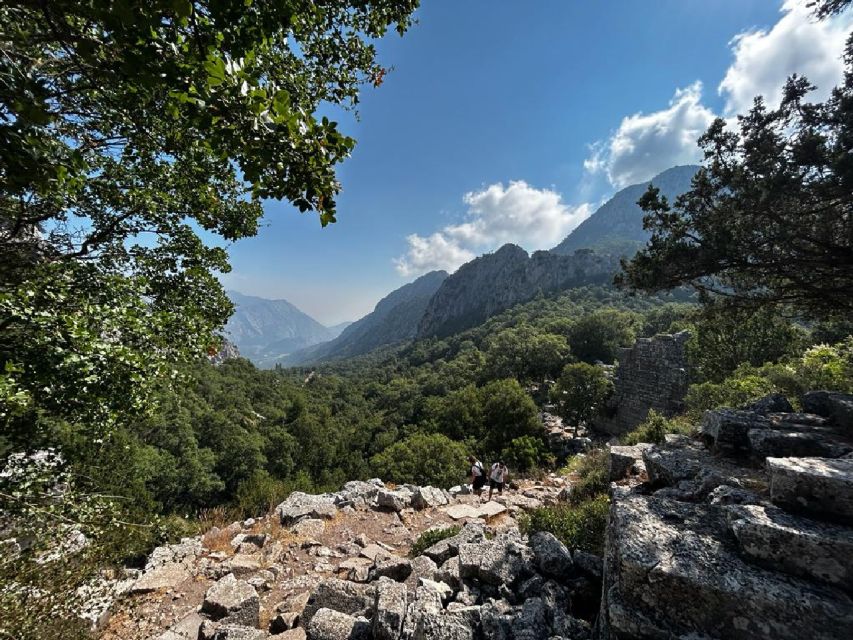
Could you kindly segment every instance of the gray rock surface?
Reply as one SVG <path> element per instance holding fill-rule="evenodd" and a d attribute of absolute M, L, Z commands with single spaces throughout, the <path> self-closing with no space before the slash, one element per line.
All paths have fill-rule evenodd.
<path fill-rule="evenodd" d="M 483 526 L 469 523 L 463 526 L 458 534 L 440 541 L 424 551 L 424 555 L 430 558 L 440 566 L 448 559 L 459 554 L 459 546 L 464 543 L 471 543 L 485 541 L 485 534 Z"/>
<path fill-rule="evenodd" d="M 399 582 L 405 581 L 412 572 L 412 562 L 406 558 L 394 556 L 390 558 L 377 562 L 375 567 L 372 573 L 372 577 L 377 578 L 386 577 Z"/>
<path fill-rule="evenodd" d="M 232 574 L 228 574 L 215 583 L 207 590 L 202 606 L 202 612 L 214 619 L 228 623 L 253 627 L 257 627 L 259 623 L 260 600 L 256 590 L 246 582 L 238 579 Z"/>
<path fill-rule="evenodd" d="M 376 593 L 372 629 L 374 640 L 396 640 L 401 636 L 407 609 L 407 590 L 405 586 L 392 580 L 385 578 L 379 580 L 376 586 Z"/>
<path fill-rule="evenodd" d="M 412 502 L 412 493 L 404 490 L 393 490 L 381 489 L 377 495 L 377 507 L 399 512 L 406 508 L 410 507 Z"/>
<path fill-rule="evenodd" d="M 459 549 L 459 558 L 460 574 L 462 578 L 476 578 L 487 584 L 498 585 L 512 585 L 515 581 L 532 573 L 533 554 L 529 547 L 517 541 L 507 540 L 503 541 L 490 541 L 483 543 L 466 543 L 461 545 Z"/>
<path fill-rule="evenodd" d="M 848 430 L 853 429 L 853 395 L 826 391 L 811 391 L 804 394 L 802 400 L 803 410 L 807 412 L 812 413 L 828 418 L 840 426 Z"/>
<path fill-rule="evenodd" d="M 306 627 L 306 633 L 308 640 L 368 640 L 371 635 L 371 625 L 366 619 L 360 618 L 327 608 L 320 608 L 311 618 Z"/>
<path fill-rule="evenodd" d="M 743 408 L 744 410 L 751 411 L 762 415 L 766 415 L 772 413 L 788 413 L 793 412 L 793 407 L 786 397 L 780 393 L 772 393 L 764 397 L 751 403 Z"/>
<path fill-rule="evenodd" d="M 638 463 L 642 463 L 643 459 L 643 451 L 651 445 L 644 443 L 640 444 L 631 446 L 619 446 L 611 445 L 609 449 L 610 453 L 609 470 L 609 477 L 610 481 L 615 481 L 620 480 L 626 477 Z"/>
<path fill-rule="evenodd" d="M 448 498 L 443 490 L 429 486 L 424 487 L 419 487 L 412 496 L 411 501 L 411 506 L 419 510 L 441 506 L 448 504 Z"/>
<path fill-rule="evenodd" d="M 337 513 L 337 509 L 334 496 L 329 494 L 321 494 L 317 495 L 300 492 L 292 492 L 287 499 L 275 508 L 280 517 L 282 525 L 288 526 L 302 519 L 308 518 L 321 519 L 332 519 Z"/>
<path fill-rule="evenodd" d="M 789 510 L 805 512 L 853 524 L 853 459 L 812 458 L 767 458 L 767 465 L 770 475 L 770 486 L 771 500 L 776 504 Z"/>
<path fill-rule="evenodd" d="M 375 590 L 373 586 L 331 578 L 321 581 L 310 594 L 301 616 L 301 624 L 308 629 L 313 617 L 320 609 L 328 609 L 354 616 L 363 614 L 374 606 Z"/>
<path fill-rule="evenodd" d="M 853 593 L 853 532 L 850 528 L 819 522 L 806 518 L 790 515 L 781 510 L 754 505 L 730 506 L 727 511 L 728 525 L 738 541 L 742 554 L 766 566 L 843 588 Z"/>
<path fill-rule="evenodd" d="M 735 455 L 749 452 L 750 446 L 748 435 L 751 429 L 766 429 L 770 427 L 770 421 L 764 416 L 752 411 L 747 411 L 727 409 L 720 409 L 712 411 L 706 411 L 703 417 L 701 427 L 701 433 L 712 440 L 714 451 L 728 455 Z"/>
<path fill-rule="evenodd" d="M 529 544 L 533 551 L 535 561 L 540 573 L 557 578 L 566 578 L 573 569 L 573 563 L 571 554 L 564 544 L 552 534 L 547 532 L 537 532 L 530 537 Z"/>

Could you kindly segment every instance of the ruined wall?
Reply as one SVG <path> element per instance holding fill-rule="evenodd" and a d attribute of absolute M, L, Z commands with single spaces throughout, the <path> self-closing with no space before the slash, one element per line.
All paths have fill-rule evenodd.
<path fill-rule="evenodd" d="M 666 415 L 672 415 L 681 411 L 688 384 L 688 376 L 685 344 L 690 336 L 686 330 L 673 335 L 659 335 L 652 338 L 640 338 L 633 347 L 622 349 L 618 358 L 619 364 L 616 372 L 615 391 L 609 405 L 611 415 L 595 425 L 600 430 L 613 434 L 622 434 L 634 428 L 645 419 L 650 409 Z"/>

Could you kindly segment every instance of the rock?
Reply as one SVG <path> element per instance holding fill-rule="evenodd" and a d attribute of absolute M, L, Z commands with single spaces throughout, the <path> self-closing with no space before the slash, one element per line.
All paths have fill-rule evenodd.
<path fill-rule="evenodd" d="M 366 619 L 360 618 L 327 608 L 320 608 L 312 617 L 306 628 L 308 640 L 366 640 L 370 637 L 371 625 Z"/>
<path fill-rule="evenodd" d="M 442 597 L 440 591 L 429 586 L 421 585 L 417 587 L 415 594 L 415 606 L 412 613 L 415 618 L 425 614 L 438 614 L 442 612 L 443 608 Z"/>
<path fill-rule="evenodd" d="M 651 445 L 644 443 L 632 446 L 610 446 L 609 477 L 610 481 L 616 481 L 625 478 L 632 470 L 638 462 L 642 463 L 643 457 L 643 451 Z"/>
<path fill-rule="evenodd" d="M 420 487 L 412 494 L 411 502 L 411 506 L 418 510 L 422 510 L 428 508 L 433 508 L 448 504 L 448 499 L 443 490 L 430 486 Z"/>
<path fill-rule="evenodd" d="M 446 560 L 437 571 L 434 572 L 433 577 L 435 581 L 445 583 L 451 586 L 454 590 L 458 590 L 461 585 L 461 581 L 459 561 L 459 557 L 455 556 Z"/>
<path fill-rule="evenodd" d="M 234 624 L 215 624 L 205 623 L 199 631 L 199 638 L 202 640 L 267 640 L 268 636 L 266 632 L 249 626 Z"/>
<path fill-rule="evenodd" d="M 468 543 L 460 545 L 459 552 L 459 560 L 460 574 L 462 578 L 477 578 L 487 584 L 498 585 L 504 584 L 511 585 L 517 580 L 530 574 L 533 555 L 530 549 L 526 545 L 513 541 L 492 541 L 487 543 L 474 544 Z"/>
<path fill-rule="evenodd" d="M 438 570 L 438 565 L 430 558 L 424 555 L 413 558 L 410 563 L 411 569 L 411 575 L 417 578 L 423 577 L 431 579 L 435 579 L 435 575 Z"/>
<path fill-rule="evenodd" d="M 380 561 L 386 558 L 390 557 L 390 555 L 386 549 L 376 544 L 370 544 L 360 550 L 360 555 L 365 558 L 367 558 L 375 562 Z"/>
<path fill-rule="evenodd" d="M 743 504 L 759 504 L 763 502 L 762 498 L 755 493 L 746 489 L 725 485 L 720 485 L 711 491 L 708 495 L 706 499 L 709 504 L 720 506 Z"/>
<path fill-rule="evenodd" d="M 154 549 L 147 559 L 145 567 L 146 572 L 161 566 L 178 563 L 184 564 L 188 566 L 194 562 L 203 553 L 203 546 L 200 538 L 182 538 L 180 543 L 161 546 Z M 237 531 L 239 531 L 239 524 L 237 524 Z"/>
<path fill-rule="evenodd" d="M 766 415 L 770 413 L 786 413 L 793 412 L 793 408 L 788 400 L 783 394 L 777 393 L 772 393 L 742 408 L 747 411 L 751 411 L 761 415 Z"/>
<path fill-rule="evenodd" d="M 527 598 L 539 596 L 545 583 L 545 578 L 538 574 L 534 574 L 533 576 L 525 580 L 517 587 L 516 591 L 518 598 L 522 601 L 527 599 Z"/>
<path fill-rule="evenodd" d="M 588 576 L 601 581 L 603 570 L 603 557 L 578 549 L 573 552 L 573 563 L 575 567 Z"/>
<path fill-rule="evenodd" d="M 200 627 L 205 620 L 199 614 L 193 611 L 176 622 L 165 632 L 158 637 L 157 640 L 198 640 Z"/>
<path fill-rule="evenodd" d="M 293 629 L 271 636 L 269 640 L 306 640 L 307 637 L 304 628 L 298 627 Z"/>
<path fill-rule="evenodd" d="M 424 588 L 429 589 L 438 594 L 442 603 L 448 600 L 453 596 L 454 590 L 447 584 L 443 582 L 434 581 L 426 578 L 422 578 L 418 580 L 419 588 Z"/>
<path fill-rule="evenodd" d="M 311 538 L 315 538 L 321 536 L 325 531 L 325 523 L 322 519 L 312 518 L 301 520 L 292 526 L 290 527 L 290 531 L 296 535 Z"/>
<path fill-rule="evenodd" d="M 147 593 L 163 589 L 173 589 L 185 581 L 191 578 L 191 574 L 184 563 L 169 563 L 171 564 L 160 565 L 155 568 L 144 572 L 133 584 L 129 589 L 129 593 L 134 594 Z"/>
<path fill-rule="evenodd" d="M 755 429 L 767 429 L 772 425 L 766 417 L 752 411 L 741 411 L 729 409 L 720 409 L 705 412 L 700 430 L 702 434 L 712 440 L 714 451 L 728 455 L 738 455 L 750 451 L 750 445 L 748 435 L 749 431 Z"/>
<path fill-rule="evenodd" d="M 411 506 L 412 498 L 412 493 L 404 490 L 391 490 L 383 489 L 378 491 L 377 498 L 377 507 L 398 512 Z"/>
<path fill-rule="evenodd" d="M 246 554 L 235 554 L 228 562 L 228 567 L 231 573 L 239 578 L 251 575 L 255 573 L 261 569 L 261 564 L 258 556 Z"/>
<path fill-rule="evenodd" d="M 795 458 L 767 458 L 767 467 L 770 474 L 770 493 L 772 502 L 788 510 L 806 512 L 827 518 L 853 524 L 853 459 Z"/>
<path fill-rule="evenodd" d="M 232 574 L 228 574 L 215 583 L 207 590 L 202 606 L 202 612 L 208 615 L 214 620 L 222 620 L 226 623 L 257 627 L 259 623 L 260 602 L 256 589 L 243 580 L 239 580 Z"/>
<path fill-rule="evenodd" d="M 709 457 L 699 445 L 687 437 L 673 438 L 664 445 L 653 445 L 643 451 L 643 457 L 649 477 L 650 483 L 655 486 L 673 486 L 683 480 L 692 480 L 703 469 L 705 460 Z"/>
<path fill-rule="evenodd" d="M 481 625 L 484 638 L 491 640 L 512 640 L 512 624 L 514 617 L 514 613 L 511 607 L 506 602 L 500 601 L 494 601 L 483 604 L 480 611 Z"/>
<path fill-rule="evenodd" d="M 770 568 L 776 568 L 791 574 L 805 577 L 853 591 L 853 530 L 848 528 L 790 515 L 778 509 L 752 505 L 730 507 L 727 512 L 729 526 L 737 539 L 742 553 L 748 557 Z"/>
<path fill-rule="evenodd" d="M 269 631 L 272 634 L 278 634 L 288 630 L 292 629 L 298 625 L 300 620 L 299 613 L 295 612 L 278 613 L 270 620 Z"/>
<path fill-rule="evenodd" d="M 292 492 L 285 501 L 278 505 L 275 511 L 280 517 L 282 526 L 288 526 L 302 519 L 308 518 L 317 519 L 331 519 L 336 515 L 337 509 L 334 496 L 327 494 L 316 495 L 299 492 Z"/>
<path fill-rule="evenodd" d="M 545 604 L 541 598 L 534 597 L 525 600 L 521 610 L 512 623 L 513 636 L 515 640 L 538 640 L 549 637 L 549 627 L 547 620 Z"/>
<path fill-rule="evenodd" d="M 506 507 L 495 501 L 490 501 L 479 505 L 459 504 L 455 504 L 442 508 L 453 520 L 474 519 L 480 518 L 488 520 L 506 511 Z"/>
<path fill-rule="evenodd" d="M 576 618 L 563 611 L 555 611 L 553 615 L 552 630 L 556 637 L 574 640 L 588 640 L 592 632 L 589 623 L 581 619 Z"/>
<path fill-rule="evenodd" d="M 848 430 L 853 429 L 853 395 L 826 391 L 810 391 L 802 396 L 802 404 L 804 412 L 813 413 L 828 418 L 838 425 Z"/>
<path fill-rule="evenodd" d="M 748 431 L 748 437 L 750 448 L 754 456 L 760 459 L 771 457 L 826 457 L 837 458 L 851 451 L 851 447 L 828 438 L 825 434 L 821 433 L 795 425 L 780 425 L 770 429 L 752 429 Z"/>
<path fill-rule="evenodd" d="M 418 619 L 413 636 L 413 640 L 473 640 L 474 632 L 463 616 L 435 614 L 424 614 Z"/>
<path fill-rule="evenodd" d="M 571 554 L 562 542 L 557 539 L 552 533 L 539 531 L 530 537 L 530 546 L 533 551 L 535 561 L 541 573 L 545 575 L 564 579 L 572 571 L 573 565 Z"/>
<path fill-rule="evenodd" d="M 376 496 L 379 490 L 385 486 L 379 480 L 379 485 L 373 482 L 353 481 L 349 481 L 343 485 L 342 489 L 336 495 L 336 502 L 339 507 L 354 503 L 360 500 L 366 503 L 370 503 Z"/>
<path fill-rule="evenodd" d="M 637 494 L 617 488 L 613 492 L 607 538 L 607 559 L 605 565 L 603 610 L 613 638 L 650 638 L 689 637 L 722 638 L 734 640 L 828 640 L 838 638 L 838 630 L 853 624 L 853 601 L 839 590 L 817 586 L 798 578 L 772 572 L 745 562 L 730 539 L 724 509 L 700 504 L 684 503 Z"/>
<path fill-rule="evenodd" d="M 376 563 L 373 573 L 376 578 L 386 577 L 398 582 L 402 582 L 406 580 L 412 572 L 412 564 L 408 559 L 399 557 L 393 557 Z"/>
<path fill-rule="evenodd" d="M 402 632 L 407 609 L 407 590 L 405 586 L 387 578 L 380 578 L 376 588 L 376 592 L 372 630 L 374 640 L 397 640 Z"/>
<path fill-rule="evenodd" d="M 308 629 L 313 617 L 318 610 L 325 608 L 353 616 L 359 615 L 371 609 L 374 603 L 375 589 L 369 585 L 359 584 L 332 578 L 324 580 L 317 585 L 308 599 L 301 616 L 301 624 Z"/>
<path fill-rule="evenodd" d="M 464 543 L 471 543 L 485 541 L 485 532 L 483 526 L 478 524 L 469 523 L 462 527 L 459 533 L 443 540 L 428 548 L 424 551 L 424 555 L 430 558 L 440 566 L 450 557 L 458 555 L 460 545 Z"/>

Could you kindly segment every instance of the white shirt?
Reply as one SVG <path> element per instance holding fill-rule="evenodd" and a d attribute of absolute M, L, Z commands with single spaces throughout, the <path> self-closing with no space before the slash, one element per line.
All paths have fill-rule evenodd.
<path fill-rule="evenodd" d="M 500 483 L 504 483 L 505 472 L 505 468 L 498 464 L 500 463 L 495 463 L 492 467 L 490 477 L 494 481 Z"/>
<path fill-rule="evenodd" d="M 479 461 L 474 463 L 471 469 L 472 476 L 478 477 L 482 476 L 484 472 L 483 467 L 482 469 L 482 465 Z"/>

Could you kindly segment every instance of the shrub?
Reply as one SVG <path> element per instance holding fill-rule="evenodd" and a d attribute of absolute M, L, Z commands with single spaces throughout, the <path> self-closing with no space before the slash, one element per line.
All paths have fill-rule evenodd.
<path fill-rule="evenodd" d="M 423 532 L 418 538 L 412 546 L 409 553 L 410 557 L 416 557 L 422 554 L 425 550 L 443 540 L 458 534 L 461 530 L 460 526 L 452 526 L 442 529 L 431 529 Z"/>
<path fill-rule="evenodd" d="M 553 462 L 553 456 L 549 451 L 545 443 L 539 438 L 531 436 L 523 436 L 513 440 L 501 453 L 502 460 L 511 468 L 518 471 L 528 471 Z"/>
<path fill-rule="evenodd" d="M 667 418 L 653 410 L 650 410 L 646 420 L 633 430 L 622 437 L 621 442 L 627 445 L 634 445 L 642 442 L 659 444 L 664 442 L 666 435 L 672 433 L 688 433 L 692 429 L 690 421 L 685 418 Z"/>
<path fill-rule="evenodd" d="M 409 483 L 424 485 L 433 485 L 446 488 L 459 482 L 467 470 L 465 446 L 440 434 L 427 434 L 417 433 L 396 443 L 371 458 L 371 466 L 375 474 L 387 481 L 400 484 Z"/>
<path fill-rule="evenodd" d="M 519 522 L 522 532 L 529 535 L 538 531 L 550 532 L 570 549 L 580 549 L 587 552 L 601 554 L 603 550 L 608 511 L 609 499 L 606 495 L 599 495 L 594 498 L 586 500 L 575 505 L 560 505 L 537 508 L 521 516 Z"/>
<path fill-rule="evenodd" d="M 600 413 L 606 402 L 613 392 L 613 385 L 602 367 L 581 362 L 566 365 L 560 377 L 551 392 L 551 399 L 557 405 L 558 413 L 572 425 L 576 425 L 590 420 Z"/>
<path fill-rule="evenodd" d="M 569 504 L 575 505 L 594 497 L 607 492 L 609 487 L 609 453 L 606 448 L 592 450 L 585 455 L 576 455 L 564 469 L 567 473 L 575 473 L 579 476 L 577 482 L 573 484 L 569 496 Z"/>
<path fill-rule="evenodd" d="M 287 483 L 272 477 L 264 470 L 256 470 L 251 476 L 239 484 L 235 493 L 234 503 L 243 517 L 254 517 L 266 514 L 286 498 L 290 491 Z"/>

